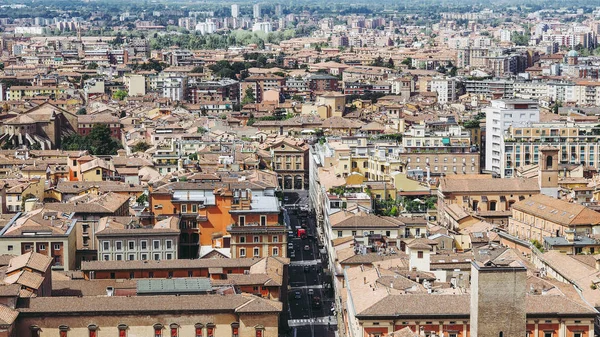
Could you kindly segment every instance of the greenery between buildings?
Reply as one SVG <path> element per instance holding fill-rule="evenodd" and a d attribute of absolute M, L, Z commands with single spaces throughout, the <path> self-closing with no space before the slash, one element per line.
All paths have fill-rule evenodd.
<path fill-rule="evenodd" d="M 84 136 L 77 134 L 72 134 L 62 139 L 61 149 L 74 151 L 77 150 L 88 150 L 93 155 L 116 155 L 118 150 L 122 148 L 121 142 L 111 137 L 111 131 L 108 126 L 97 124 L 91 130 L 89 134 Z"/>

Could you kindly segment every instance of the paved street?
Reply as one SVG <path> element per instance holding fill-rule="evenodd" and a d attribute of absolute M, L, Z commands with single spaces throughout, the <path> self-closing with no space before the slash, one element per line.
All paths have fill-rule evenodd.
<path fill-rule="evenodd" d="M 291 261 L 289 269 L 289 301 L 288 324 L 290 328 L 287 332 L 287 336 L 300 337 L 308 336 L 315 337 L 335 337 L 336 324 L 337 320 L 335 316 L 331 316 L 333 303 L 331 286 L 331 277 L 325 275 L 321 262 L 316 234 L 314 214 L 311 216 L 307 209 L 308 203 L 308 194 L 306 190 L 301 192 L 285 193 L 287 199 L 285 203 L 287 207 L 291 229 L 295 231 L 296 226 L 300 226 L 305 222 L 307 229 L 308 238 L 304 239 L 295 237 L 288 240 L 294 245 L 288 252 L 294 251 L 295 257 L 290 257 Z M 314 297 L 320 298 L 320 304 L 315 303 Z M 301 211 L 298 206 L 304 206 L 306 211 Z"/>

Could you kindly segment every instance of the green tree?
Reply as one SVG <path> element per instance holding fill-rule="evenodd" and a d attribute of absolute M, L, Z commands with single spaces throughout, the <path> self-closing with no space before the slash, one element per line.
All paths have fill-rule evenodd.
<path fill-rule="evenodd" d="M 253 91 L 252 87 L 248 87 L 245 91 L 245 95 L 242 101 L 243 106 L 244 105 L 247 104 L 254 103 L 256 99 L 254 93 L 254 89 Z"/>
<path fill-rule="evenodd" d="M 111 136 L 111 131 L 109 127 L 105 125 L 98 124 L 93 127 L 88 136 L 86 136 L 89 140 L 90 148 L 90 152 L 95 155 L 112 155 L 116 154 L 118 149 L 122 148 L 121 144 L 116 139 Z"/>
<path fill-rule="evenodd" d="M 86 109 L 83 107 L 79 109 L 78 110 L 76 113 L 78 115 L 86 115 L 87 113 Z"/>
<path fill-rule="evenodd" d="M 87 69 L 90 70 L 94 70 L 98 68 L 98 64 L 94 62 L 93 62 L 89 64 L 88 63 Z"/>
<path fill-rule="evenodd" d="M 146 204 L 144 203 L 148 202 L 148 195 L 144 193 L 143 192 L 136 200 L 136 202 L 139 204 Z"/>
<path fill-rule="evenodd" d="M 527 46 L 529 42 L 530 37 L 530 33 L 521 34 L 520 32 L 514 31 L 511 36 L 511 41 L 517 45 L 520 46 Z"/>
<path fill-rule="evenodd" d="M 134 152 L 144 152 L 150 148 L 151 148 L 151 145 L 143 141 L 141 142 L 139 142 L 134 145 L 131 150 Z"/>
<path fill-rule="evenodd" d="M 113 99 L 114 98 L 118 100 L 123 100 L 128 95 L 126 91 L 124 90 L 118 89 L 120 90 L 115 91 L 113 95 Z"/>
<path fill-rule="evenodd" d="M 109 127 L 105 125 L 97 124 L 92 129 L 88 135 L 84 136 L 77 134 L 72 134 L 62 139 L 61 146 L 62 150 L 87 150 L 94 155 L 112 155 L 116 154 L 118 149 L 122 148 L 120 142 L 114 138 L 111 137 L 111 131 Z"/>

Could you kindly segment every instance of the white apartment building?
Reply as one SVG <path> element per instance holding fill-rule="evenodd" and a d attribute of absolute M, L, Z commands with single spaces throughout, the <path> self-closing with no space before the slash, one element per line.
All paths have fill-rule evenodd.
<path fill-rule="evenodd" d="M 516 81 L 513 85 L 514 96 L 517 98 L 526 99 L 539 99 L 543 97 L 548 97 L 548 83 L 544 81 Z"/>
<path fill-rule="evenodd" d="M 253 18 L 256 19 L 260 18 L 261 16 L 261 8 L 259 3 L 253 5 Z"/>
<path fill-rule="evenodd" d="M 260 31 L 268 34 L 269 33 L 272 31 L 272 26 L 270 22 L 256 22 L 258 23 L 254 23 L 252 30 L 254 32 L 258 32 Z"/>
<path fill-rule="evenodd" d="M 506 158 L 505 154 L 504 133 L 511 126 L 520 126 L 529 123 L 539 122 L 539 110 L 537 101 L 520 99 L 512 99 L 508 100 L 492 100 L 491 106 L 483 109 L 483 111 L 486 115 L 486 138 L 485 161 L 485 169 L 495 173 L 503 177 L 505 176 Z"/>
<path fill-rule="evenodd" d="M 216 25 L 214 22 L 206 20 L 208 21 L 204 22 L 203 22 L 196 24 L 195 29 L 195 30 L 200 32 L 203 35 L 216 33 Z"/>
<path fill-rule="evenodd" d="M 177 259 L 179 236 L 179 230 L 165 229 L 123 229 L 117 230 L 108 228 L 95 234 L 98 241 L 98 260 L 107 261 L 136 260 L 170 260 Z"/>
<path fill-rule="evenodd" d="M 440 104 L 446 104 L 453 101 L 457 99 L 457 93 L 458 89 L 457 85 L 457 81 L 453 79 L 433 79 L 430 83 L 430 92 L 436 92 L 439 105 Z"/>
<path fill-rule="evenodd" d="M 169 98 L 174 101 L 183 101 L 185 98 L 184 91 L 186 80 L 186 78 L 182 77 L 165 77 L 163 84 L 163 97 Z"/>
<path fill-rule="evenodd" d="M 234 18 L 238 18 L 239 16 L 239 5 L 237 4 L 232 4 L 231 7 L 231 16 Z"/>

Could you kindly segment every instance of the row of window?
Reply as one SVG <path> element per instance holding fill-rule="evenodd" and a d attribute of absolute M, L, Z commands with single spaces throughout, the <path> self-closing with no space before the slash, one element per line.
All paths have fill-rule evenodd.
<path fill-rule="evenodd" d="M 239 252 L 240 257 L 247 257 L 246 248 L 241 248 L 240 247 Z M 260 257 L 260 248 L 253 248 L 253 257 Z M 272 250 L 272 256 L 279 256 L 279 248 L 277 247 L 273 247 Z"/>
<path fill-rule="evenodd" d="M 198 211 L 198 209 L 204 208 L 204 204 L 202 203 L 198 204 L 193 204 L 189 205 L 189 209 L 187 204 L 182 204 L 181 207 L 181 213 L 188 213 L 188 208 L 191 212 L 192 213 L 197 213 Z"/>
<path fill-rule="evenodd" d="M 262 242 L 261 237 L 259 236 L 254 236 L 252 242 L 254 243 L 258 243 Z M 272 243 L 276 243 L 280 242 L 280 237 L 278 236 L 272 236 L 272 240 L 271 241 Z M 246 237 L 244 236 L 240 236 L 239 239 L 239 243 L 246 243 Z"/>
<path fill-rule="evenodd" d="M 422 160 L 420 159 L 422 158 L 418 157 L 414 160 L 418 163 Z M 456 163 L 457 161 L 457 157 L 453 157 L 453 163 Z M 448 157 L 444 157 L 443 159 L 444 162 L 448 162 Z M 463 157 L 462 159 L 462 163 L 466 163 L 466 158 Z M 475 161 L 475 157 L 471 157 L 471 162 L 474 163 Z M 426 163 L 429 163 L 429 157 L 426 157 L 425 160 Z M 434 157 L 434 162 L 438 162 L 438 157 Z M 407 158 L 407 162 L 411 163 L 411 158 Z"/>
<path fill-rule="evenodd" d="M 160 261 L 161 259 L 161 253 L 155 253 L 152 255 L 153 259 L 153 260 Z M 173 260 L 174 258 L 174 254 L 172 253 L 165 253 L 165 259 L 168 260 Z M 136 260 L 136 254 L 127 254 L 127 260 L 131 261 Z M 101 258 L 105 261 L 110 261 L 111 259 L 111 255 L 109 254 L 103 254 Z M 124 259 L 124 255 L 122 254 L 115 254 L 115 259 L 116 261 L 120 261 Z M 145 253 L 141 253 L 143 254 L 140 254 L 140 260 L 147 260 L 149 259 L 149 255 Z"/>
<path fill-rule="evenodd" d="M 111 251 L 111 241 L 105 240 L 101 242 L 102 244 L 103 251 Z M 124 249 L 123 241 L 114 241 L 114 247 L 116 251 L 123 251 Z M 161 246 L 161 240 L 152 240 L 152 248 L 155 250 L 159 250 Z M 148 250 L 148 240 L 140 240 L 140 250 Z M 136 250 L 136 241 L 128 241 L 127 246 L 128 250 Z M 173 240 L 165 240 L 164 247 L 166 249 L 173 249 Z"/>
<path fill-rule="evenodd" d="M 416 166 L 416 167 L 407 166 L 408 171 L 409 170 L 414 169 L 420 170 L 421 168 L 420 166 Z M 433 172 L 435 172 L 439 171 L 439 167 L 438 166 L 434 166 L 433 168 Z M 452 171 L 456 173 L 458 170 L 457 166 L 453 166 L 452 169 Z M 443 166 L 443 171 L 448 171 L 448 167 L 447 166 Z M 476 167 L 475 166 L 471 166 L 471 171 L 473 171 L 474 172 Z M 464 166 L 462 169 L 462 172 L 466 172 L 466 168 Z"/>
<path fill-rule="evenodd" d="M 23 247 L 25 252 L 32 250 L 33 245 L 31 244 L 24 244 L 24 246 Z M 45 251 L 46 249 L 46 244 L 38 244 L 38 248 L 37 251 Z M 61 245 L 59 244 L 53 244 L 53 250 L 58 251 L 56 250 L 61 250 Z M 14 249 L 13 245 L 8 245 L 8 251 L 13 251 Z"/>
<path fill-rule="evenodd" d="M 168 326 L 164 326 L 163 324 L 158 323 L 153 325 L 154 332 L 153 337 L 164 337 L 168 336 L 173 337 L 179 337 L 180 324 L 173 323 Z M 205 325 L 201 323 L 194 324 L 194 337 L 214 337 L 216 328 L 215 324 L 209 323 Z M 121 324 L 117 326 L 118 330 L 118 337 L 127 337 L 129 327 L 125 324 Z M 89 337 L 98 337 L 98 333 L 99 329 L 98 325 L 92 324 L 88 326 L 88 333 Z M 232 337 L 239 337 L 239 322 L 230 323 Z M 59 328 L 59 337 L 67 337 L 70 330 L 69 326 L 65 325 L 61 325 Z M 39 337 L 41 332 L 41 328 L 35 325 L 30 327 L 31 335 L 33 337 Z M 264 326 L 257 326 L 255 329 L 255 337 L 263 337 L 264 333 Z"/>

